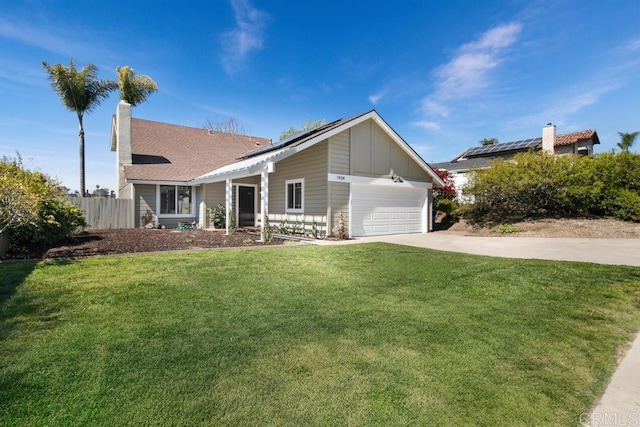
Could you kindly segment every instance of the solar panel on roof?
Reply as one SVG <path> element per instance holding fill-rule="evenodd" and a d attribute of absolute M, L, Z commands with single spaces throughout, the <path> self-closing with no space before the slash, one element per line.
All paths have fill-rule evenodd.
<path fill-rule="evenodd" d="M 464 155 L 465 157 L 478 156 L 488 154 L 521 150 L 537 146 L 541 143 L 541 138 L 531 138 L 533 139 L 528 139 L 504 143 L 471 148 Z"/>
<path fill-rule="evenodd" d="M 253 157 L 260 154 L 271 151 L 280 149 L 289 145 L 310 135 L 322 132 L 324 130 L 329 127 L 334 125 L 342 120 L 342 119 L 337 120 L 301 133 L 296 134 L 285 139 L 281 141 L 274 145 L 261 147 L 248 153 L 238 159 Z"/>

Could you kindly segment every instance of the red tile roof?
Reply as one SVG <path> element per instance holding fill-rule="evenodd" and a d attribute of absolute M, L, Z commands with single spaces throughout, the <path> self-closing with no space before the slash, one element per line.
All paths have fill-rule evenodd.
<path fill-rule="evenodd" d="M 597 134 L 595 130 L 587 130 L 565 134 L 557 135 L 556 137 L 555 146 L 563 146 L 570 145 L 574 144 L 578 142 L 587 141 L 590 139 L 593 139 L 593 144 L 599 144 L 599 140 Z"/>
<path fill-rule="evenodd" d="M 187 127 L 133 118 L 131 118 L 132 158 L 133 164 L 124 166 L 126 179 L 131 180 L 156 181 L 174 181 L 181 182 L 190 180 L 235 160 L 246 153 L 271 144 L 270 139 L 221 132 L 209 131 L 205 129 Z"/>

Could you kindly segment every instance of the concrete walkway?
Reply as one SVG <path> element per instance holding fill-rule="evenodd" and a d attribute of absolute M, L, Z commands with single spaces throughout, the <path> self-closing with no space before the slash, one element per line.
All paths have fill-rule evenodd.
<path fill-rule="evenodd" d="M 640 239 L 598 239 L 574 238 L 484 237 L 464 236 L 443 232 L 424 234 L 413 234 L 359 238 L 348 241 L 316 241 L 316 244 L 354 244 L 370 242 L 382 242 L 440 250 L 490 256 L 514 258 L 590 262 L 602 264 L 640 266 Z M 581 425 L 602 426 L 640 426 L 640 333 L 618 367 L 603 395 L 590 413 L 581 414 L 578 421 Z"/>

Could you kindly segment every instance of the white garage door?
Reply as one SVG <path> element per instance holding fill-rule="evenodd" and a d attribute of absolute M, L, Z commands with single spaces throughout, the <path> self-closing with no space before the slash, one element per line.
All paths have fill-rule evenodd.
<path fill-rule="evenodd" d="M 426 232 L 424 207 L 427 195 L 426 189 L 357 184 L 351 183 L 351 233 L 353 237 L 425 232 Z"/>

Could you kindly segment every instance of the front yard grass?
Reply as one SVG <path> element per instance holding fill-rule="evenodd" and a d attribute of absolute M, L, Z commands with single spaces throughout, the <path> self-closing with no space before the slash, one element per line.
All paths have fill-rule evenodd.
<path fill-rule="evenodd" d="M 640 328 L 640 268 L 576 263 L 491 258 L 382 244 L 362 244 L 330 247 L 295 247 L 109 257 L 78 261 L 0 264 L 0 425 L 12 425 L 578 425 L 580 413 L 588 411 L 604 389 L 620 354 Z"/>

